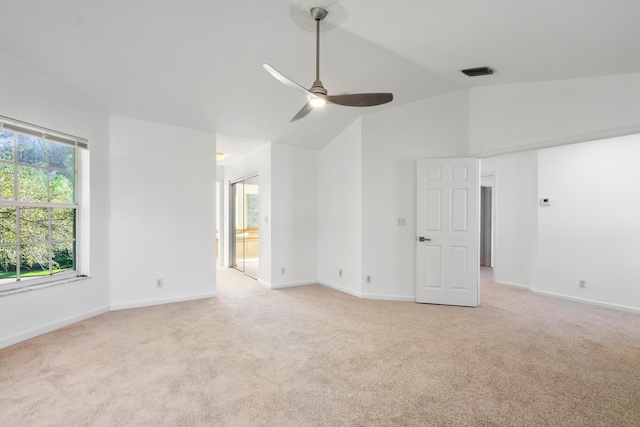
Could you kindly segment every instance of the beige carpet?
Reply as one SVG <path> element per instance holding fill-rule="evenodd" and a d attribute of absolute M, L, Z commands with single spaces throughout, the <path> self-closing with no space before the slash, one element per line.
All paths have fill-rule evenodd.
<path fill-rule="evenodd" d="M 524 290 L 483 282 L 481 308 L 465 308 L 363 300 L 317 285 L 271 291 L 238 272 L 225 269 L 219 272 L 219 298 L 109 313 L 0 351 L 0 426 L 8 426 L 386 426 L 562 426 L 640 426 L 640 316 L 536 295 Z"/>

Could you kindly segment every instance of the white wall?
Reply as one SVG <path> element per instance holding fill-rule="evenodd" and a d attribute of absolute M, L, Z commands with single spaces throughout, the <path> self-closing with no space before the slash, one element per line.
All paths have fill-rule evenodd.
<path fill-rule="evenodd" d="M 531 229 L 536 226 L 532 210 L 536 209 L 535 200 L 532 195 L 537 186 L 536 182 L 532 180 L 534 168 L 535 151 L 482 159 L 481 164 L 482 175 L 489 173 L 494 175 L 493 196 L 495 209 L 494 216 L 494 251 L 493 255 L 494 275 L 494 280 L 501 283 L 526 287 L 531 286 L 531 246 L 532 242 Z"/>
<path fill-rule="evenodd" d="M 110 195 L 111 199 L 110 220 L 110 246 L 111 308 L 118 309 L 215 296 L 215 211 L 216 153 L 215 134 L 201 131 L 119 116 L 111 114 L 109 123 L 110 139 Z M 161 288 L 156 287 L 156 279 L 164 280 Z"/>
<path fill-rule="evenodd" d="M 322 150 L 319 156 L 319 181 L 318 194 L 319 216 L 318 239 L 319 250 L 318 265 L 318 275 L 320 283 L 357 296 L 362 295 L 362 281 L 361 277 L 362 265 L 362 236 L 361 232 L 362 222 L 362 209 L 361 200 L 362 182 L 361 119 L 358 119 Z M 338 274 L 342 269 L 342 277 Z"/>
<path fill-rule="evenodd" d="M 304 284 L 318 283 L 318 169 L 319 155 L 317 151 L 283 144 L 271 143 L 271 154 L 272 177 L 271 184 L 271 230 L 272 234 L 271 275 L 271 287 L 276 288 Z"/>
<path fill-rule="evenodd" d="M 0 49 L 0 81 L 2 85 L 2 94 L 0 98 L 0 114 L 6 116 L 90 139 L 90 152 L 81 153 L 83 184 L 89 185 L 90 195 L 82 200 L 87 204 L 82 211 L 85 219 L 89 219 L 89 226 L 82 229 L 86 252 L 83 260 L 91 262 L 88 269 L 91 275 L 89 279 L 32 291 L 0 297 L 0 348 L 107 311 L 109 307 L 109 263 L 108 240 L 109 231 L 108 216 L 109 207 L 108 188 L 109 159 L 108 128 L 108 116 L 102 110 Z"/>
<path fill-rule="evenodd" d="M 529 149 L 533 149 L 636 133 L 640 132 L 640 73 L 634 74 L 510 85 L 478 87 L 470 90 L 470 115 L 469 121 L 470 139 L 469 154 L 487 156 Z"/>
<path fill-rule="evenodd" d="M 640 310 L 640 192 L 640 170 L 638 163 L 640 156 L 640 135 L 624 137 L 539 151 L 538 158 L 539 198 L 550 198 L 550 207 L 538 207 L 538 275 L 534 287 L 537 291 Z M 581 290 L 578 286 L 578 280 L 586 280 L 586 288 Z"/>
<path fill-rule="evenodd" d="M 363 297 L 415 301 L 416 250 L 416 160 L 420 158 L 465 157 L 467 153 L 468 133 L 468 95 L 466 91 L 459 91 L 362 117 L 362 275 Z M 406 218 L 406 226 L 397 226 L 397 218 Z M 371 276 L 371 284 L 365 283 L 367 275 Z"/>
<path fill-rule="evenodd" d="M 229 221 L 233 219 L 229 212 L 229 189 L 230 183 L 252 175 L 258 175 L 259 187 L 259 203 L 260 215 L 259 238 L 259 267 L 258 280 L 270 287 L 271 281 L 272 250 L 271 231 L 272 204 L 271 187 L 272 172 L 271 161 L 271 143 L 265 141 L 264 145 L 260 146 L 237 158 L 225 166 L 224 172 L 225 176 L 224 192 L 225 216 Z M 224 265 L 229 267 L 230 259 L 230 252 L 226 249 Z M 229 231 L 231 227 L 227 226 L 225 230 L 225 239 L 228 245 L 230 241 Z"/>

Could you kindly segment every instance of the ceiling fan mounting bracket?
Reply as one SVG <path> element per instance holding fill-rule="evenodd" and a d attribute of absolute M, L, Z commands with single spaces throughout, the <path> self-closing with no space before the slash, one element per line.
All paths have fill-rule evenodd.
<path fill-rule="evenodd" d="M 317 21 L 321 21 L 326 17 L 328 13 L 326 9 L 319 7 L 314 7 L 310 9 L 310 13 L 313 19 Z"/>

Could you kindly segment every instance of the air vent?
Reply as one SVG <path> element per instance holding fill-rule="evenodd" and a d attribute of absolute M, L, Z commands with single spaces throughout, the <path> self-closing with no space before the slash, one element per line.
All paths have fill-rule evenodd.
<path fill-rule="evenodd" d="M 494 74 L 496 71 L 490 67 L 486 66 L 482 67 L 474 68 L 469 69 L 461 70 L 461 72 L 470 77 L 472 77 L 490 75 Z"/>

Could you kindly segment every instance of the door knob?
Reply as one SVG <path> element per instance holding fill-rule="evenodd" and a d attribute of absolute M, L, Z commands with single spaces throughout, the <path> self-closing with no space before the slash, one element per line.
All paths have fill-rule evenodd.
<path fill-rule="evenodd" d="M 426 238 L 421 236 L 417 239 L 421 242 L 430 241 L 432 240 L 430 238 Z"/>

